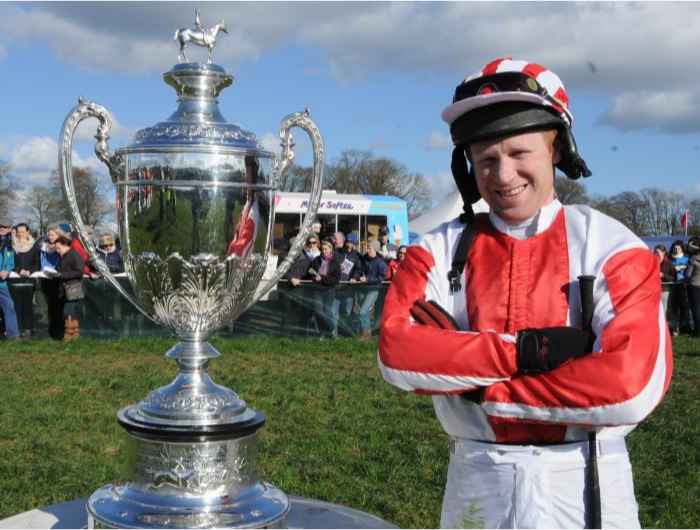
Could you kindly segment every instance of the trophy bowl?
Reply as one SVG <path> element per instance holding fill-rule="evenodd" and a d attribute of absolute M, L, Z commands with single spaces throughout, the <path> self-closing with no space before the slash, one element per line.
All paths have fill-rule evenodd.
<path fill-rule="evenodd" d="M 220 355 L 206 340 L 210 334 L 238 317 L 278 281 L 300 252 L 321 199 L 324 149 L 320 133 L 307 111 L 290 114 L 280 122 L 282 153 L 279 158 L 261 147 L 254 134 L 224 120 L 216 100 L 222 89 L 233 83 L 233 77 L 211 61 L 212 43 L 201 35 L 220 30 L 221 23 L 209 30 L 200 28 L 189 30 L 191 42 L 208 46 L 210 63 L 180 62 L 164 75 L 164 80 L 177 91 L 178 108 L 167 120 L 137 132 L 131 144 L 110 154 L 107 143 L 113 119 L 103 106 L 81 99 L 65 120 L 60 137 L 59 168 L 77 231 L 100 273 L 144 315 L 171 330 L 180 340 L 166 355 L 175 359 L 180 370 L 173 382 L 149 393 L 144 399 L 117 412 L 118 423 L 128 432 L 130 472 L 125 481 L 101 487 L 88 500 L 89 527 L 133 528 L 283 527 L 289 507 L 288 497 L 276 487 L 258 481 L 255 466 L 256 435 L 266 417 L 246 404 L 234 391 L 214 383 L 207 373 L 209 360 Z M 85 227 L 74 195 L 71 158 L 73 135 L 80 122 L 88 118 L 98 119 L 95 153 L 107 165 L 116 190 L 116 207 L 123 258 L 133 294 L 122 287 L 101 261 Z M 263 279 L 270 256 L 276 185 L 294 158 L 292 128 L 299 127 L 309 135 L 314 152 L 314 175 L 308 211 L 294 244 L 271 278 Z"/>

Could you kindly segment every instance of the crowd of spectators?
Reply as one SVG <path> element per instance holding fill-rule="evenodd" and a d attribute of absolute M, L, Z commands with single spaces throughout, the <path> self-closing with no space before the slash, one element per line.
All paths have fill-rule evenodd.
<path fill-rule="evenodd" d="M 314 224 L 311 235 L 305 241 L 303 250 L 293 263 L 280 284 L 279 291 L 285 306 L 283 328 L 302 330 L 309 335 L 319 334 L 324 339 L 339 336 L 339 321 L 347 323 L 344 333 L 348 335 L 359 335 L 362 340 L 369 339 L 381 309 L 378 304 L 382 283 L 392 279 L 406 255 L 406 247 L 395 245 L 389 242 L 386 228 L 379 229 L 379 238 L 371 238 L 358 249 L 358 236 L 354 233 L 337 232 L 326 237 L 321 237 L 319 224 Z M 309 284 L 315 288 L 308 289 Z M 306 288 L 301 290 L 303 284 Z"/>
<path fill-rule="evenodd" d="M 673 241 L 670 251 L 663 245 L 658 245 L 653 249 L 659 261 L 660 275 L 662 286 L 662 302 L 672 334 L 676 337 L 680 334 L 691 334 L 700 338 L 700 237 L 691 237 L 686 245 L 681 240 Z"/>
<path fill-rule="evenodd" d="M 0 218 L 0 306 L 5 338 L 12 340 L 31 337 L 34 326 L 34 297 L 36 289 L 42 290 L 47 302 L 50 337 L 67 341 L 79 337 L 82 302 L 85 296 L 82 283 L 83 278 L 95 279 L 101 277 L 76 234 L 71 232 L 67 225 L 50 225 L 44 235 L 33 234 L 28 223 L 22 222 L 14 224 L 7 218 Z M 111 271 L 115 273 L 124 272 L 124 264 L 113 234 L 105 233 L 98 237 L 98 250 Z"/>

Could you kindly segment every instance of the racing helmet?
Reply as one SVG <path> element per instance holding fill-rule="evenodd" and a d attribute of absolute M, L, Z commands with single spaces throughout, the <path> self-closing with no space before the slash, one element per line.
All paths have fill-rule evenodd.
<path fill-rule="evenodd" d="M 508 57 L 496 59 L 490 62 L 480 71 L 468 77 L 456 87 L 453 102 L 442 113 L 442 119 L 449 125 L 454 147 L 451 168 L 455 181 L 464 201 L 463 221 L 470 221 L 474 215 L 471 205 L 480 199 L 473 168 L 469 162 L 469 145 L 474 142 L 536 130 L 557 129 L 560 154 L 560 160 L 556 165 L 568 178 L 575 179 L 592 175 L 586 164 L 579 155 L 572 132 L 573 119 L 565 87 L 558 76 L 541 65 Z"/>

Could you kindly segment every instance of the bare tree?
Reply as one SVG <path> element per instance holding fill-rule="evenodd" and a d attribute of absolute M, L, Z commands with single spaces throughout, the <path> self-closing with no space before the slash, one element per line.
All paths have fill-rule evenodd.
<path fill-rule="evenodd" d="M 0 160 L 0 214 L 7 215 L 10 209 L 11 204 L 15 197 L 12 174 L 10 172 L 10 167 L 8 163 Z"/>
<path fill-rule="evenodd" d="M 112 209 L 105 199 L 105 190 L 94 173 L 86 168 L 74 167 L 73 172 L 74 190 L 78 206 L 84 222 L 88 225 L 94 226 L 107 217 Z M 64 194 L 62 183 L 56 171 L 54 170 L 51 181 L 51 192 L 54 197 L 61 197 L 58 209 L 59 215 L 71 219 L 71 212 Z"/>
<path fill-rule="evenodd" d="M 45 234 L 48 228 L 49 222 L 54 221 L 61 207 L 60 201 L 61 197 L 57 197 L 48 186 L 33 186 L 30 191 L 26 195 L 26 205 L 31 221 L 37 229 L 39 234 Z"/>
<path fill-rule="evenodd" d="M 584 185 L 576 180 L 569 179 L 568 177 L 556 176 L 554 184 L 556 195 L 559 201 L 563 204 L 587 204 L 591 201 L 588 196 Z"/>
<path fill-rule="evenodd" d="M 277 184 L 279 190 L 287 192 L 299 192 L 310 191 L 313 178 L 313 167 L 308 167 L 300 166 L 293 164 L 279 180 Z M 324 172 L 324 187 L 328 187 L 326 178 L 328 173 L 328 168 Z"/>
<path fill-rule="evenodd" d="M 688 230 L 688 235 L 700 235 L 700 199 L 692 199 L 688 204 L 689 223 Z"/>
<path fill-rule="evenodd" d="M 333 187 L 338 193 L 349 193 L 383 195 L 393 195 L 406 200 L 408 212 L 410 218 L 417 216 L 430 205 L 431 192 L 429 183 L 424 176 L 418 173 L 410 173 L 405 166 L 391 159 L 383 157 L 375 157 L 370 151 L 346 150 L 340 156 L 329 168 L 327 181 L 329 187 Z"/>
<path fill-rule="evenodd" d="M 596 209 L 616 219 L 624 224 L 637 235 L 641 236 L 648 235 L 648 228 L 645 222 L 649 215 L 645 212 L 646 202 L 637 192 L 625 191 L 608 198 L 606 197 L 594 197 L 591 201 L 591 205 Z"/>

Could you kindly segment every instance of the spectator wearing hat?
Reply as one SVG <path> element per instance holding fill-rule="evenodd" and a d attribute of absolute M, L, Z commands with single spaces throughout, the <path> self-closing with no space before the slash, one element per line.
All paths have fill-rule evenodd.
<path fill-rule="evenodd" d="M 10 219 L 5 218 L 0 218 L 0 310 L 2 310 L 5 326 L 5 335 L 7 339 L 15 339 L 19 338 L 19 332 L 14 303 L 8 288 L 7 279 L 14 268 L 14 251 L 11 244 L 11 232 L 12 228 Z"/>
<path fill-rule="evenodd" d="M 388 235 L 388 231 L 387 227 L 382 227 L 379 232 L 379 247 L 377 251 L 378 255 L 382 258 L 388 263 L 391 259 L 396 259 L 398 247 L 395 245 L 389 242 Z"/>
<path fill-rule="evenodd" d="M 335 252 L 344 253 L 345 234 L 341 230 L 334 233 L 333 237 L 335 245 Z"/>
<path fill-rule="evenodd" d="M 376 313 L 375 308 L 379 295 L 381 283 L 386 277 L 388 266 L 384 260 L 378 254 L 377 248 L 380 242 L 372 239 L 368 244 L 367 254 L 364 258 L 364 272 L 360 280 L 368 286 L 363 291 L 362 301 L 360 306 L 359 315 L 362 340 L 370 340 L 373 327 L 373 312 Z M 379 315 L 374 314 L 374 320 Z"/>
<path fill-rule="evenodd" d="M 33 313 L 34 309 L 33 301 L 34 289 L 34 281 L 30 275 L 40 270 L 40 250 L 26 223 L 18 223 L 15 227 L 15 233 L 13 237 L 14 261 L 14 272 L 20 277 L 9 284 L 11 294 L 14 302 L 20 336 L 28 339 L 32 333 L 34 325 Z"/>
<path fill-rule="evenodd" d="M 343 246 L 341 250 L 336 246 L 336 253 L 338 254 L 340 263 L 341 274 L 340 278 L 341 282 L 355 283 L 359 281 L 363 273 L 363 260 L 361 255 L 357 252 L 356 247 L 358 240 L 357 234 L 349 233 L 347 237 L 343 237 Z M 352 317 L 356 296 L 356 290 L 354 286 L 349 286 L 341 284 L 337 289 L 334 305 L 334 312 L 336 316 L 339 328 L 344 335 L 353 336 L 357 333 Z M 336 245 L 338 242 L 337 232 L 336 234 Z"/>

